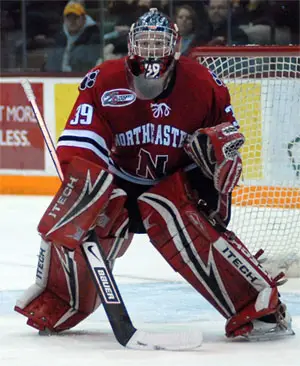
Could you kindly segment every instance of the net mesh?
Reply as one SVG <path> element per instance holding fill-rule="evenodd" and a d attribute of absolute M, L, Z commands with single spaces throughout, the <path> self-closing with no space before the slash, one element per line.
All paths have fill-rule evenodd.
<path fill-rule="evenodd" d="M 273 50 L 268 54 L 260 55 L 253 46 L 245 55 L 241 52 L 236 56 L 228 50 L 228 55 L 202 56 L 200 48 L 194 54 L 198 61 L 206 66 L 223 79 L 230 91 L 232 103 L 236 117 L 246 138 L 246 142 L 241 151 L 243 162 L 243 174 L 238 187 L 234 190 L 232 216 L 229 229 L 234 231 L 253 253 L 263 248 L 268 259 L 267 265 L 272 272 L 278 272 L 278 268 L 282 268 L 290 277 L 300 277 L 300 271 L 300 55 L 279 54 L 278 50 Z"/>

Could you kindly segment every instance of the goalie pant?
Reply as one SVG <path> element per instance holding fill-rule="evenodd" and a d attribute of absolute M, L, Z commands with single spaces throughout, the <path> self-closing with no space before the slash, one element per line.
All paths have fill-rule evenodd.
<path fill-rule="evenodd" d="M 97 165 L 76 157 L 70 164 L 63 183 L 40 222 L 39 230 L 42 234 L 43 239 L 41 243 L 35 283 L 28 289 L 16 303 L 15 310 L 28 318 L 27 324 L 41 331 L 58 332 L 72 328 L 98 308 L 100 301 L 79 244 L 84 241 L 90 228 L 94 227 L 105 255 L 112 268 L 115 258 L 123 255 L 132 241 L 133 234 L 128 233 L 128 215 L 124 205 L 126 194 L 123 190 L 114 187 L 112 183 L 112 176 Z"/>
<path fill-rule="evenodd" d="M 276 283 L 277 279 L 271 278 L 258 261 L 247 249 L 234 233 L 224 229 L 220 230 L 215 220 L 209 220 L 207 216 L 199 210 L 197 203 L 199 198 L 190 190 L 185 173 L 177 172 L 139 197 L 139 205 L 145 227 L 152 243 L 172 267 L 179 273 L 227 319 L 226 334 L 229 337 L 247 334 L 253 329 L 252 321 L 267 315 L 276 313 L 280 303 Z"/>

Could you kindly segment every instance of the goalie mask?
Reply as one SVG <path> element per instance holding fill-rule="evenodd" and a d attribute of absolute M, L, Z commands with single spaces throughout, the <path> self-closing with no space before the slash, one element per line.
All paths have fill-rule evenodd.
<path fill-rule="evenodd" d="M 171 77 L 175 65 L 175 61 L 179 58 L 179 52 L 177 52 L 178 37 L 178 28 L 167 16 L 161 13 L 156 8 L 152 8 L 146 13 L 138 19 L 136 23 L 132 24 L 129 34 L 128 43 L 128 57 L 126 61 L 127 67 L 127 77 L 130 88 L 136 93 L 139 99 L 153 99 L 159 95 L 166 88 Z"/>

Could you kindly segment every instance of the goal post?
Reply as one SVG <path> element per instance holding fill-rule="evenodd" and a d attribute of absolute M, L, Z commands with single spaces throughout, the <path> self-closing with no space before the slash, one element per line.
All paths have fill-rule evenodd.
<path fill-rule="evenodd" d="M 228 86 L 235 115 L 246 138 L 246 142 L 241 151 L 243 162 L 243 173 L 238 186 L 233 193 L 233 204 L 231 221 L 229 228 L 236 233 L 252 252 L 256 252 L 260 248 L 264 249 L 271 271 L 281 267 L 289 277 L 300 277 L 300 271 L 300 46 L 236 46 L 234 47 L 197 47 L 191 51 L 190 56 L 213 71 Z"/>

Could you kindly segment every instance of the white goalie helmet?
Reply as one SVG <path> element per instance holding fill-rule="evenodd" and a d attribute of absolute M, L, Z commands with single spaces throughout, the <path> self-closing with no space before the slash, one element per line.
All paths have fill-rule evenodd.
<path fill-rule="evenodd" d="M 155 8 L 151 8 L 148 12 L 141 16 L 131 27 L 128 38 L 128 57 L 126 61 L 128 73 L 128 80 L 130 88 L 136 93 L 138 98 L 143 99 L 153 99 L 159 95 L 167 86 L 173 71 L 175 65 L 175 61 L 179 58 L 179 52 L 177 51 L 179 38 L 177 26 L 167 16 L 160 12 Z"/>

